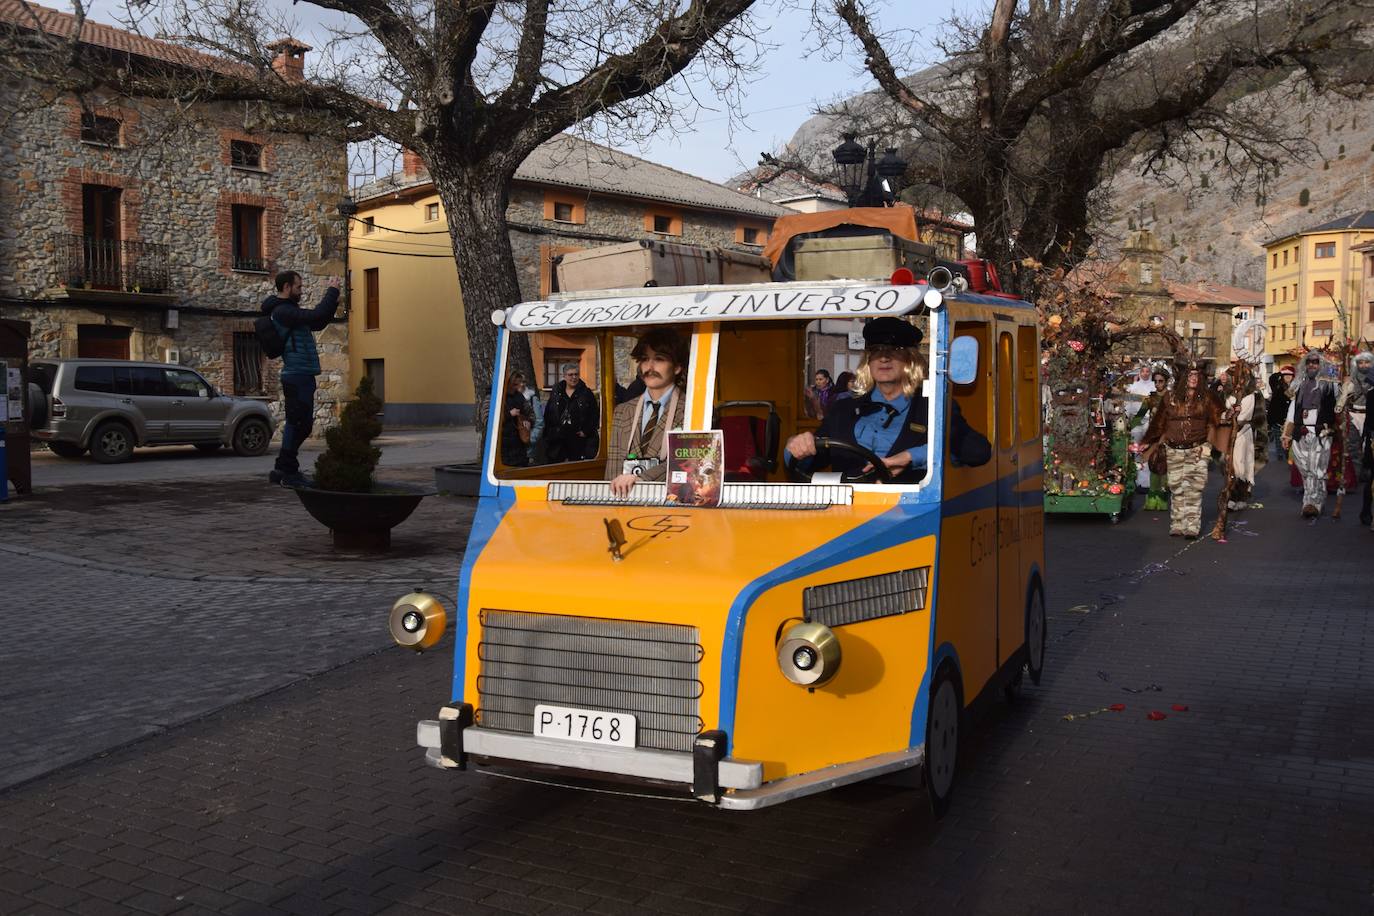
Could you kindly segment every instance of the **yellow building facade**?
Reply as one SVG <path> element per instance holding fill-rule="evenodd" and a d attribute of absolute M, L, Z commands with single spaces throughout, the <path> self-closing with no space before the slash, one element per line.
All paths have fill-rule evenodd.
<path fill-rule="evenodd" d="M 1365 211 L 1274 239 L 1265 246 L 1265 320 L 1269 330 L 1267 352 L 1276 356 L 1304 348 L 1323 347 L 1343 333 L 1354 339 L 1368 338 L 1374 330 L 1374 316 L 1364 307 L 1363 290 L 1364 257 L 1357 247 L 1374 239 L 1374 211 Z"/>

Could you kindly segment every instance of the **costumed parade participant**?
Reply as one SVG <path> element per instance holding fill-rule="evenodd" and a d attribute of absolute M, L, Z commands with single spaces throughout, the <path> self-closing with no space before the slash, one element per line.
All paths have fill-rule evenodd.
<path fill-rule="evenodd" d="M 1227 508 L 1232 511 L 1247 509 L 1253 490 L 1257 456 L 1262 460 L 1266 443 L 1262 440 L 1267 419 L 1263 398 L 1258 392 L 1255 378 L 1249 366 L 1237 360 L 1229 368 L 1223 380 L 1224 406 L 1234 428 L 1231 451 L 1232 457 L 1232 479 L 1227 499 Z"/>
<path fill-rule="evenodd" d="M 1327 473 L 1331 456 L 1333 436 L 1336 428 L 1336 390 L 1332 381 L 1320 377 L 1322 358 L 1318 351 L 1310 351 L 1304 359 L 1304 377 L 1293 393 L 1282 437 L 1284 449 L 1291 448 L 1292 460 L 1300 476 L 1303 490 L 1303 518 L 1314 518 L 1320 515 L 1327 491 Z"/>
<path fill-rule="evenodd" d="M 1199 537 L 1201 526 L 1201 500 L 1206 478 L 1211 439 L 1215 434 L 1220 421 L 1220 404 L 1207 390 L 1203 381 L 1203 365 L 1201 361 L 1192 361 L 1180 365 L 1174 389 L 1165 393 L 1153 415 L 1141 444 L 1148 460 L 1161 450 L 1165 453 L 1167 481 L 1171 495 L 1170 516 L 1170 536 Z"/>
<path fill-rule="evenodd" d="M 1371 516 L 1371 473 L 1374 469 L 1374 456 L 1370 452 L 1370 403 L 1374 396 L 1374 353 L 1363 351 L 1354 358 L 1352 374 L 1343 387 L 1338 405 L 1338 413 L 1344 416 L 1344 437 L 1345 453 L 1354 467 L 1362 495 L 1360 523 L 1369 527 L 1374 520 Z"/>
<path fill-rule="evenodd" d="M 1146 511 L 1163 511 L 1169 509 L 1169 499 L 1166 475 L 1166 462 L 1164 450 L 1156 450 L 1150 461 L 1145 462 L 1145 471 L 1148 475 L 1148 491 L 1144 506 Z M 1133 427 L 1149 423 L 1158 409 L 1168 389 L 1170 378 L 1167 370 L 1162 367 L 1157 367 L 1151 372 L 1152 391 L 1144 397 L 1140 408 L 1135 415 L 1132 423 Z"/>

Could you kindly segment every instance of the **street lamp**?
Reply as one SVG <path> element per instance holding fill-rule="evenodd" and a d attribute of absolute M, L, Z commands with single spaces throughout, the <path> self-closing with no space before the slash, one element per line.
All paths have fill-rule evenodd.
<path fill-rule="evenodd" d="M 876 157 L 876 142 L 870 139 L 866 147 L 856 142 L 856 133 L 843 133 L 844 142 L 831 153 L 836 167 L 836 182 L 845 193 L 850 206 L 890 206 L 895 202 L 900 184 L 908 164 L 898 156 L 896 148 L 887 148 L 881 159 Z"/>
<path fill-rule="evenodd" d="M 357 202 L 350 197 L 346 196 L 339 201 L 336 208 L 343 220 L 343 263 L 344 267 L 342 282 L 343 314 L 347 316 L 351 302 L 351 272 L 348 265 L 349 259 L 349 246 L 351 231 L 351 223 L 359 208 Z"/>

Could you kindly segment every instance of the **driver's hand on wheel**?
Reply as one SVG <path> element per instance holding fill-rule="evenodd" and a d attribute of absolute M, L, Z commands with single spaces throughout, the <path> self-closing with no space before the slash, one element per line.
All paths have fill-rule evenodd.
<path fill-rule="evenodd" d="M 803 432 L 789 439 L 784 448 L 794 459 L 800 460 L 816 455 L 816 442 L 814 434 L 807 432 Z"/>
<path fill-rule="evenodd" d="M 639 477 L 633 474 L 625 473 L 617 476 L 610 481 L 610 489 L 613 495 L 621 497 L 629 496 Z"/>
<path fill-rule="evenodd" d="M 882 459 L 883 463 L 894 476 L 912 465 L 912 454 L 908 451 L 903 451 L 895 455 L 885 457 Z M 867 473 L 873 470 L 873 465 L 870 463 L 866 463 L 863 469 L 863 473 Z"/>

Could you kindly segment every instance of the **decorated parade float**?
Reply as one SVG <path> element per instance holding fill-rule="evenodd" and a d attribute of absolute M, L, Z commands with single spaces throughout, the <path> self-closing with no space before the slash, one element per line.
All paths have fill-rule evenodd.
<path fill-rule="evenodd" d="M 1063 270 L 1054 272 L 1043 285 L 1038 305 L 1042 337 L 1042 374 L 1044 414 L 1045 512 L 1105 515 L 1115 524 L 1130 508 L 1136 487 L 1136 468 L 1125 390 L 1129 377 L 1112 371 L 1114 349 L 1133 341 L 1158 340 L 1164 352 L 1177 354 L 1182 340 L 1161 322 L 1134 322 L 1115 313 L 1110 299 L 1083 285 L 1066 279 Z"/>

